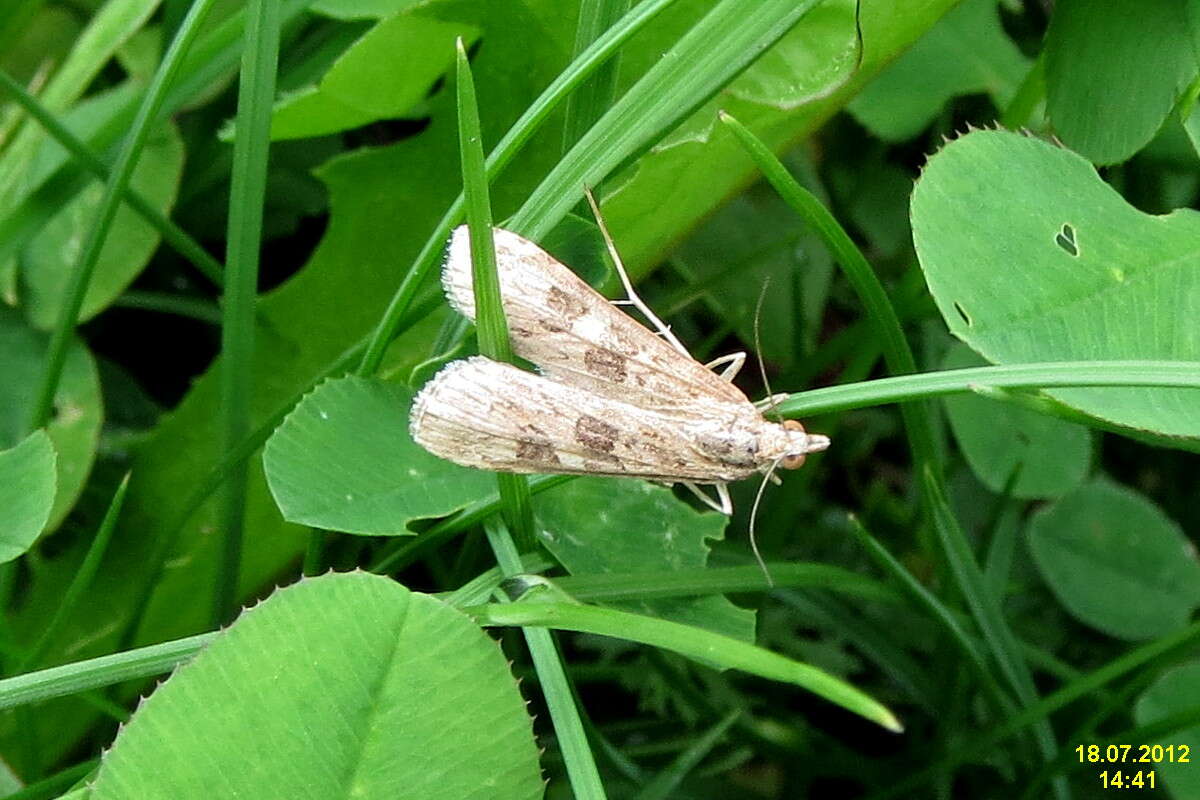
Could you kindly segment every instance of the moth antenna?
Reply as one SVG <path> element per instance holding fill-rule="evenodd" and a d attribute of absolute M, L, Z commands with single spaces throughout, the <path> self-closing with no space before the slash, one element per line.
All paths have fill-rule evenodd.
<path fill-rule="evenodd" d="M 634 290 L 618 253 L 614 242 L 603 220 L 598 204 L 593 195 L 590 188 L 585 186 L 584 192 L 596 220 L 601 233 L 630 303 L 634 306 L 657 328 L 659 333 L 687 358 L 691 359 L 691 355 L 684 345 L 678 340 L 670 330 L 641 299 Z"/>
<path fill-rule="evenodd" d="M 755 353 L 761 377 L 765 387 L 769 403 L 762 413 L 765 418 L 776 406 L 775 397 L 770 385 L 762 355 L 760 328 L 761 313 L 766 293 L 770 280 L 769 275 L 764 281 L 756 305 L 753 326 Z"/>
<path fill-rule="evenodd" d="M 774 588 L 775 584 L 758 547 L 756 533 L 757 513 L 767 485 L 783 460 L 782 456 L 773 462 L 767 471 L 758 489 L 751 509 L 749 523 L 749 538 L 752 551 L 757 562 L 766 579 L 769 588 Z"/>

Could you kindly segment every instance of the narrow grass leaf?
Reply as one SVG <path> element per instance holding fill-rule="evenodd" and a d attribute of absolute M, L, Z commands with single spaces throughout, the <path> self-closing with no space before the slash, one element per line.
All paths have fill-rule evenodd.
<path fill-rule="evenodd" d="M 90 544 L 84 558 L 49 622 L 41 630 L 37 641 L 27 654 L 22 658 L 17 672 L 22 672 L 35 665 L 43 658 L 54 638 L 60 631 L 75 609 L 79 601 L 91 586 L 115 530 L 128 487 L 129 477 L 128 472 L 122 479 L 115 492 L 107 510 Z"/>
<path fill-rule="evenodd" d="M 743 712 L 739 709 L 729 713 L 721 720 L 699 736 L 665 768 L 661 771 L 634 796 L 634 800 L 662 800 L 673 796 L 684 780 L 718 744 Z"/>
<path fill-rule="evenodd" d="M 0 69 L 0 86 L 67 151 L 76 162 L 99 180 L 107 182 L 112 174 L 110 168 L 88 145 L 60 123 L 59 119 L 5 72 Z M 221 264 L 214 258 L 194 239 L 149 202 L 139 191 L 130 185 L 125 191 L 121 199 L 151 225 L 166 242 L 218 287 L 223 281 Z"/>
<path fill-rule="evenodd" d="M 816 4 L 816 0 L 764 0 L 751 4 L 738 0 L 722 0 L 703 17 L 603 115 L 556 165 L 510 221 L 511 228 L 535 240 L 550 230 L 582 197 L 584 186 L 595 186 L 669 132 L 786 33 Z"/>
<path fill-rule="evenodd" d="M 779 404 L 775 409 L 782 415 L 790 417 L 810 416 L 894 402 L 909 402 L 916 399 L 973 391 L 980 387 L 1023 389 L 1062 387 L 1183 387 L 1200 390 L 1200 361 L 1132 361 L 1095 361 L 1032 363 L 958 369 L 892 377 L 812 390 L 795 395 Z"/>
<path fill-rule="evenodd" d="M 618 53 L 571 93 L 567 101 L 563 131 L 564 151 L 568 151 L 611 105 L 616 95 L 616 87 L 620 58 Z M 573 56 L 578 57 L 629 10 L 630 0 L 581 0 Z"/>
<path fill-rule="evenodd" d="M 503 311 L 492 231 L 492 217 L 481 131 L 473 79 L 463 42 L 460 37 L 456 43 L 457 102 L 459 124 L 459 149 L 463 175 L 465 211 L 470 233 L 470 245 L 478 338 L 481 353 L 494 360 L 511 363 L 513 359 L 506 318 Z M 521 550 L 526 552 L 535 546 L 531 500 L 526 477 L 514 474 L 498 473 L 496 478 L 507 521 L 515 533 Z"/>
<path fill-rule="evenodd" d="M 620 638 L 669 650 L 703 662 L 740 670 L 766 678 L 797 685 L 892 731 L 902 731 L 900 723 L 889 710 L 859 690 L 821 670 L 744 642 L 685 625 L 615 610 L 575 604 L 526 602 L 504 605 L 492 605 L 467 609 L 482 625 L 526 626 L 548 627 Z"/>
<path fill-rule="evenodd" d="M 603 800 L 606 795 L 587 737 L 575 696 L 565 670 L 561 655 L 550 631 L 543 627 L 524 626 L 522 631 L 548 708 L 575 797 L 591 800 Z M 524 570 L 521 556 L 503 522 L 493 517 L 484 524 L 485 532 L 504 578 L 512 578 Z M 513 608 L 515 604 L 499 601 L 483 608 Z M 462 609 L 469 614 L 471 609 Z"/>
<path fill-rule="evenodd" d="M 196 0 L 167 51 L 153 81 L 148 89 L 114 166 L 95 220 L 65 292 L 65 299 L 49 344 L 44 373 L 28 417 L 27 430 L 40 428 L 48 419 L 74 329 L 93 270 L 140 154 L 160 110 L 166 93 L 179 69 L 183 56 L 198 32 L 205 17 L 212 7 L 214 0 Z"/>
<path fill-rule="evenodd" d="M 232 450 L 245 439 L 250 429 L 251 402 L 254 383 L 255 313 L 269 145 L 270 116 L 274 95 L 281 25 L 281 0 L 253 0 L 248 5 L 237 112 L 238 132 L 234 142 L 227 236 L 227 259 L 221 342 L 221 403 L 222 437 L 226 450 Z M 223 497 L 222 544 L 212 616 L 216 626 L 228 620 L 236 609 L 239 585 L 247 471 L 244 462 L 233 469 Z"/>

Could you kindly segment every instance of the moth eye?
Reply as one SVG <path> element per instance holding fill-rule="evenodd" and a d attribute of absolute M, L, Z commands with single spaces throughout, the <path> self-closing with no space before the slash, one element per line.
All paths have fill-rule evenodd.
<path fill-rule="evenodd" d="M 780 462 L 780 466 L 785 469 L 799 469 L 805 462 L 806 458 L 806 454 L 801 454 L 784 457 Z M 798 421 L 789 419 L 782 422 L 782 427 L 788 431 L 794 431 L 805 432 L 803 425 Z"/>

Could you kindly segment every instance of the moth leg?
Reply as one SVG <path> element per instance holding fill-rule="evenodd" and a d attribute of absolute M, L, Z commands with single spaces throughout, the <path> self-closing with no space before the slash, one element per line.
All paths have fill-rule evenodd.
<path fill-rule="evenodd" d="M 680 482 L 707 506 L 712 509 L 728 516 L 732 516 L 732 504 L 726 484 L 722 483 L 715 484 L 719 500 L 715 500 L 700 490 L 697 484 L 690 482 Z"/>
<path fill-rule="evenodd" d="M 775 393 L 752 404 L 758 409 L 767 409 L 791 397 L 790 393 Z"/>
<path fill-rule="evenodd" d="M 589 189 L 585 187 L 584 192 L 591 207 L 630 304 L 637 308 L 652 324 L 660 335 L 687 358 L 691 359 L 690 353 L 663 322 L 654 313 L 635 292 L 611 237 L 602 218 L 597 202 Z"/>
<path fill-rule="evenodd" d="M 745 362 L 747 357 L 745 352 L 734 352 L 713 360 L 704 365 L 707 369 L 713 369 L 723 364 L 728 364 L 724 370 L 720 373 L 720 377 L 727 381 L 732 381 L 735 376 L 739 373 Z"/>

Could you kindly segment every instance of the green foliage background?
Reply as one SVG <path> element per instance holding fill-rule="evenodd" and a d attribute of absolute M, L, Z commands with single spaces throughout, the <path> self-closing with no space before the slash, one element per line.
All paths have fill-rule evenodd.
<path fill-rule="evenodd" d="M 0 797 L 414 796 L 429 797 L 1102 797 L 1118 768 L 1180 798 L 1200 796 L 1194 764 L 1080 762 L 1077 745 L 1200 745 L 1196 475 L 1200 420 L 1200 144 L 1200 15 L 1186 0 L 1111 5 L 1097 0 L 853 0 L 423 0 L 13 0 L 0 21 L 0 563 Z M 531 236 L 603 290 L 617 286 L 582 195 L 591 186 L 638 289 L 701 361 L 738 349 L 758 350 L 783 414 L 833 438 L 834 446 L 766 492 L 755 524 L 771 582 L 754 565 L 746 537 L 757 484 L 735 485 L 732 521 L 663 486 L 598 478 L 496 478 L 433 458 L 410 439 L 406 414 L 414 392 L 446 361 L 479 351 L 471 327 L 444 306 L 435 274 L 445 233 L 469 211 Z M 586 48 L 637 24 L 607 61 Z M 737 381 L 754 398 L 768 389 L 750 368 Z M 587 78 L 548 98 L 543 91 L 583 69 Z M 45 367 L 57 347 L 63 374 L 47 383 Z M 146 682 L 181 664 L 164 686 Z"/>

